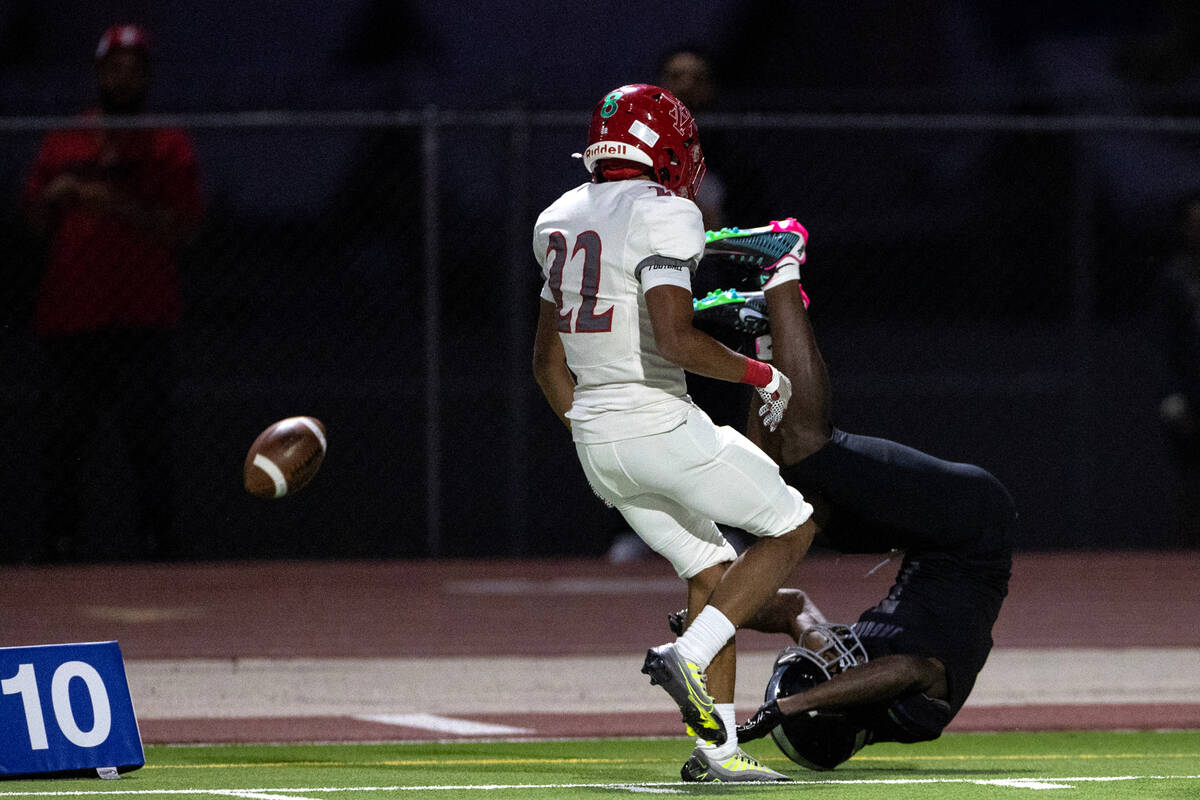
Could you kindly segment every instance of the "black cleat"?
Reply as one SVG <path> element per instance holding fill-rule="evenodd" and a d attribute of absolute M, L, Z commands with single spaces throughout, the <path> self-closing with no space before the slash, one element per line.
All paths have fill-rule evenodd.
<path fill-rule="evenodd" d="M 764 293 L 760 291 L 743 292 L 733 289 L 714 290 L 703 298 L 693 300 L 694 321 L 700 328 L 719 328 L 757 337 L 769 333 L 769 321 Z"/>
<path fill-rule="evenodd" d="M 674 699 L 682 714 L 684 722 L 696 736 L 717 745 L 723 744 L 728 739 L 724 724 L 716 710 L 714 701 L 707 691 L 704 676 L 698 667 L 682 657 L 673 643 L 652 648 L 648 651 L 641 671 L 651 677 L 651 685 L 659 685 Z"/>

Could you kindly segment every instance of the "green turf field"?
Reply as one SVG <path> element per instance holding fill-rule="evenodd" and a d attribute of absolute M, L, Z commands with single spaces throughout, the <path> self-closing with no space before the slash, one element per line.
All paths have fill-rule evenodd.
<path fill-rule="evenodd" d="M 677 773 L 690 748 L 686 739 L 642 739 L 420 744 L 147 747 L 147 767 L 110 782 L 97 779 L 0 781 L 0 798 L 83 797 L 102 795 L 131 798 L 214 798 L 377 800 L 387 797 L 503 799 L 507 798 L 624 797 L 648 794 L 706 796 L 736 792 L 739 797 L 782 797 L 801 791 L 809 798 L 964 798 L 1027 798 L 1051 790 L 1074 800 L 1100 798 L 1200 798 L 1200 731 L 1174 732 L 995 734 L 949 734 L 934 742 L 908 746 L 876 744 L 834 772 L 814 773 L 793 765 L 768 741 L 752 742 L 746 750 L 795 778 L 798 784 L 724 786 L 681 784 Z"/>

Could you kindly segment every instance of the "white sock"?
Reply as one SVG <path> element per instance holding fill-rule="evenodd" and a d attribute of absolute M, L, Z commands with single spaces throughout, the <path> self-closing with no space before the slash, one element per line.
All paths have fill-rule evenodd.
<path fill-rule="evenodd" d="M 706 751 L 711 758 L 718 763 L 722 763 L 733 756 L 738 747 L 736 728 L 736 717 L 733 703 L 715 703 L 715 709 L 725 725 L 727 736 L 726 742 L 718 747 L 702 739 L 697 739 L 697 746 Z"/>
<path fill-rule="evenodd" d="M 684 634 L 677 639 L 675 644 L 679 653 L 688 661 L 694 664 L 702 671 L 706 670 L 718 651 L 736 634 L 736 628 L 720 610 L 713 606 L 707 604 L 689 625 Z"/>
<path fill-rule="evenodd" d="M 773 270 L 769 279 L 762 287 L 763 291 L 777 287 L 788 281 L 800 281 L 800 263 L 793 258 L 786 257 L 786 263 L 782 263 Z"/>

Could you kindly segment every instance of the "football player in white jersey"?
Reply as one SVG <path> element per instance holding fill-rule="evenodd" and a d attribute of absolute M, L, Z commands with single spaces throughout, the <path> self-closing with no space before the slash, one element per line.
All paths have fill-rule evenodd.
<path fill-rule="evenodd" d="M 634 531 L 687 581 L 689 627 L 675 642 L 649 649 L 642 671 L 670 694 L 699 740 L 682 773 L 685 780 L 759 781 L 788 779 L 754 760 L 737 747 L 733 707 L 735 667 L 734 632 L 771 598 L 809 548 L 814 532 L 810 505 L 780 478 L 777 465 L 738 431 L 716 425 L 687 397 L 684 371 L 756 387 L 763 402 L 762 423 L 774 431 L 779 424 L 792 391 L 788 379 L 774 367 L 736 353 L 692 326 L 691 278 L 706 245 L 701 213 L 693 201 L 705 169 L 695 121 L 686 107 L 661 87 L 632 83 L 608 93 L 593 110 L 583 162 L 593 179 L 565 193 L 538 216 L 532 245 L 544 277 L 534 355 L 534 376 L 552 408 L 570 429 L 584 473 L 596 494 L 619 510 Z M 746 530 L 758 538 L 739 556 L 721 535 L 717 522 Z M 803 261 L 803 239 L 783 259 Z"/>

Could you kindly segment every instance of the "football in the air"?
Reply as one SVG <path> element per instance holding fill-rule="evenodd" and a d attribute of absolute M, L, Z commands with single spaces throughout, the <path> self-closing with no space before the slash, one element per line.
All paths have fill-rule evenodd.
<path fill-rule="evenodd" d="M 309 483 L 317 473 L 326 452 L 326 432 L 323 424 L 313 416 L 298 416 L 282 419 L 272 424 L 260 433 L 251 446 L 244 462 L 244 487 L 249 494 L 264 498 L 280 498 L 294 493 Z"/>

